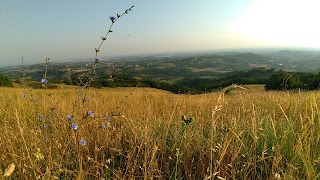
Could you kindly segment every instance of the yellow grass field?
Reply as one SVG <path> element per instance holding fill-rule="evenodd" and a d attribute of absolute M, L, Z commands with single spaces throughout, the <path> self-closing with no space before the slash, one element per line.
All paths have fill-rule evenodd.
<path fill-rule="evenodd" d="M 320 92 L 265 92 L 260 87 L 249 86 L 247 90 L 231 90 L 231 93 L 215 93 L 199 95 L 176 95 L 168 92 L 146 88 L 84 89 L 78 89 L 74 87 L 63 87 L 53 90 L 34 90 L 19 88 L 0 88 L 0 178 L 15 179 L 197 179 L 320 179 Z M 7 168 L 12 162 L 16 167 L 11 174 Z M 74 116 L 71 121 L 67 119 L 67 115 Z M 190 123 L 181 119 L 183 115 Z M 75 131 L 72 122 L 78 126 Z M 94 114 L 89 114 L 90 109 Z"/>

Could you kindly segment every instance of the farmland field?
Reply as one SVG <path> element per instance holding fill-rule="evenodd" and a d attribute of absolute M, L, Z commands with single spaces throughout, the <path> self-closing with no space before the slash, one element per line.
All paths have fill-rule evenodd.
<path fill-rule="evenodd" d="M 220 92 L 198 95 L 177 95 L 164 91 L 147 88 L 81 89 L 74 87 L 62 87 L 56 90 L 12 88 L 0 88 L 0 176 L 10 164 L 15 163 L 15 169 L 9 178 L 16 179 L 320 179 L 320 92 L 265 92 L 261 86 L 255 85 L 242 89 L 232 90 L 225 94 Z"/>

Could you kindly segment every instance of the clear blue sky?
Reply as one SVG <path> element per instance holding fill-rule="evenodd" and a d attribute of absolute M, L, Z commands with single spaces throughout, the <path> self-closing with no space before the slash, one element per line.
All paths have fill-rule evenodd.
<path fill-rule="evenodd" d="M 100 44 L 100 37 L 104 35 L 111 23 L 109 16 L 121 13 L 133 4 L 135 7 L 132 12 L 117 21 L 110 36 L 101 49 L 101 56 L 125 55 L 164 52 L 223 49 L 259 47 L 287 46 L 320 48 L 320 28 L 318 21 L 320 14 L 317 8 L 320 4 L 317 0 L 188 0 L 55 0 L 0 0 L 0 65 L 19 65 L 23 55 L 26 63 L 42 62 L 46 57 L 50 57 L 53 61 L 57 61 L 81 58 L 94 58 L 95 54 L 94 48 Z"/>

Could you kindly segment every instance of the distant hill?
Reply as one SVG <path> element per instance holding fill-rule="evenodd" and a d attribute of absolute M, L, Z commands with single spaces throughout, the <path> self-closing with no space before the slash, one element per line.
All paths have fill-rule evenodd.
<path fill-rule="evenodd" d="M 320 51 L 314 51 L 282 50 L 271 53 L 264 53 L 242 52 L 231 51 L 211 53 L 173 54 L 168 53 L 164 55 L 159 54 L 157 55 L 121 57 L 105 60 L 97 66 L 97 72 L 100 77 L 106 77 L 115 74 L 129 74 L 133 76 L 139 76 L 165 80 L 170 82 L 174 82 L 186 78 L 217 78 L 225 76 L 225 73 L 236 71 L 244 71 L 256 68 L 260 68 L 273 69 L 277 70 L 282 69 L 288 71 L 316 72 L 320 70 Z M 85 60 L 84 59 L 58 63 L 52 62 L 49 67 L 48 76 L 49 78 L 61 80 L 75 78 L 82 74 L 87 74 L 95 63 L 91 60 Z M 1 68 L 0 71 L 15 79 L 23 77 L 30 77 L 31 79 L 38 80 L 42 78 L 45 69 L 43 64 L 38 64 L 34 65 L 26 66 L 22 70 L 21 66 Z"/>
<path fill-rule="evenodd" d="M 278 51 L 272 54 L 271 57 L 276 59 L 285 61 L 289 62 L 300 61 L 311 61 L 320 56 L 320 52 L 316 51 L 305 51 L 287 50 L 281 50 L 283 51 Z"/>
<path fill-rule="evenodd" d="M 315 72 L 319 71 L 320 65 L 320 52 L 318 51 L 307 51 L 287 50 L 281 50 L 283 51 L 278 51 L 271 54 L 270 57 L 273 58 L 277 65 L 275 65 L 276 69 L 280 68 L 288 71 L 292 71 L 297 72 L 297 71 L 308 72 Z"/>

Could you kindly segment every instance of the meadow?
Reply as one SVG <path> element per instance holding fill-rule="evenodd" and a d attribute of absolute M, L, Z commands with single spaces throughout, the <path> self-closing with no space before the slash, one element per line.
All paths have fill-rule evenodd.
<path fill-rule="evenodd" d="M 197 95 L 178 95 L 159 90 L 147 88 L 130 88 L 98 89 L 88 88 L 82 91 L 72 86 L 65 86 L 53 90 L 16 88 L 0 88 L 0 177 L 7 179 L 320 179 L 320 111 L 319 107 L 320 91 L 300 92 L 266 92 L 262 88 L 248 86 L 247 90 L 241 89 Z M 5 177 L 6 169 L 13 162 L 15 166 L 14 171 Z"/>

